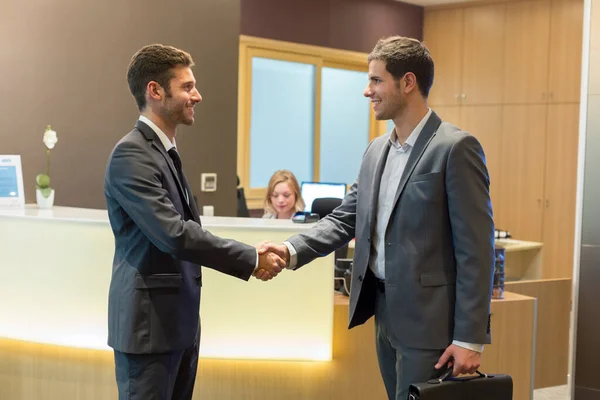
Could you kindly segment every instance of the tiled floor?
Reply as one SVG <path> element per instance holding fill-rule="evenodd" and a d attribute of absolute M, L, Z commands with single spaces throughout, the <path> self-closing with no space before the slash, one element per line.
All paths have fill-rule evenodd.
<path fill-rule="evenodd" d="M 564 386 L 559 386 L 553 387 L 534 390 L 534 397 L 533 395 L 534 400 L 570 400 L 570 394 L 568 390 L 567 385 L 562 385 Z"/>

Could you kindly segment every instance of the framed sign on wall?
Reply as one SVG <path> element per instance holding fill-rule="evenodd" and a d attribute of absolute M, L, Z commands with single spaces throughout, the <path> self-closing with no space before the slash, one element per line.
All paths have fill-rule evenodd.
<path fill-rule="evenodd" d="M 25 203 L 22 172 L 21 161 L 20 155 L 0 155 L 0 208 L 24 208 Z"/>

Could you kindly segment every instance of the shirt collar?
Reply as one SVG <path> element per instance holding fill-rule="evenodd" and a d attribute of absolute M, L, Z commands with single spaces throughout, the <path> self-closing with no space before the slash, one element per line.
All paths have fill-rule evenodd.
<path fill-rule="evenodd" d="M 406 146 L 414 147 L 414 143 L 415 144 L 418 137 L 432 113 L 431 107 L 426 114 L 413 130 L 406 140 L 404 144 L 400 145 L 397 139 L 395 128 L 392 129 L 390 136 L 390 141 L 395 147 L 399 148 L 403 148 Z"/>
<path fill-rule="evenodd" d="M 139 120 L 143 122 L 149 126 L 156 134 L 167 152 L 172 148 L 176 148 L 176 144 L 172 143 L 166 135 L 158 126 L 145 116 L 140 115 Z M 174 141 L 175 143 L 175 138 Z"/>

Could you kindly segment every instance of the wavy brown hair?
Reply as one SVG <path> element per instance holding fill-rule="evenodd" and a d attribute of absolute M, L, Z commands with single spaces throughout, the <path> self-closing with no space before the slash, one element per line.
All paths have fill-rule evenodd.
<path fill-rule="evenodd" d="M 295 211 L 304 211 L 305 204 L 300 194 L 300 188 L 297 179 L 291 171 L 287 170 L 277 170 L 272 176 L 269 182 L 264 201 L 264 209 L 265 213 L 269 213 L 275 215 L 277 214 L 272 204 L 271 199 L 275 186 L 280 183 L 287 183 L 295 196 Z"/>

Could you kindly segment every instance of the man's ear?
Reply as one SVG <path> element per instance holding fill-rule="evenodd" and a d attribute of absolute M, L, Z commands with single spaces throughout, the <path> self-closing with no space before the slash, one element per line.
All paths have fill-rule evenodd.
<path fill-rule="evenodd" d="M 413 72 L 408 72 L 403 76 L 402 80 L 404 83 L 404 92 L 407 94 L 412 92 L 416 90 L 418 90 L 418 85 L 416 77 Z"/>
<path fill-rule="evenodd" d="M 161 85 L 154 81 L 150 81 L 147 86 L 147 89 L 146 93 L 149 98 L 155 100 L 160 100 L 163 98 L 164 94 L 164 90 L 161 86 Z"/>

